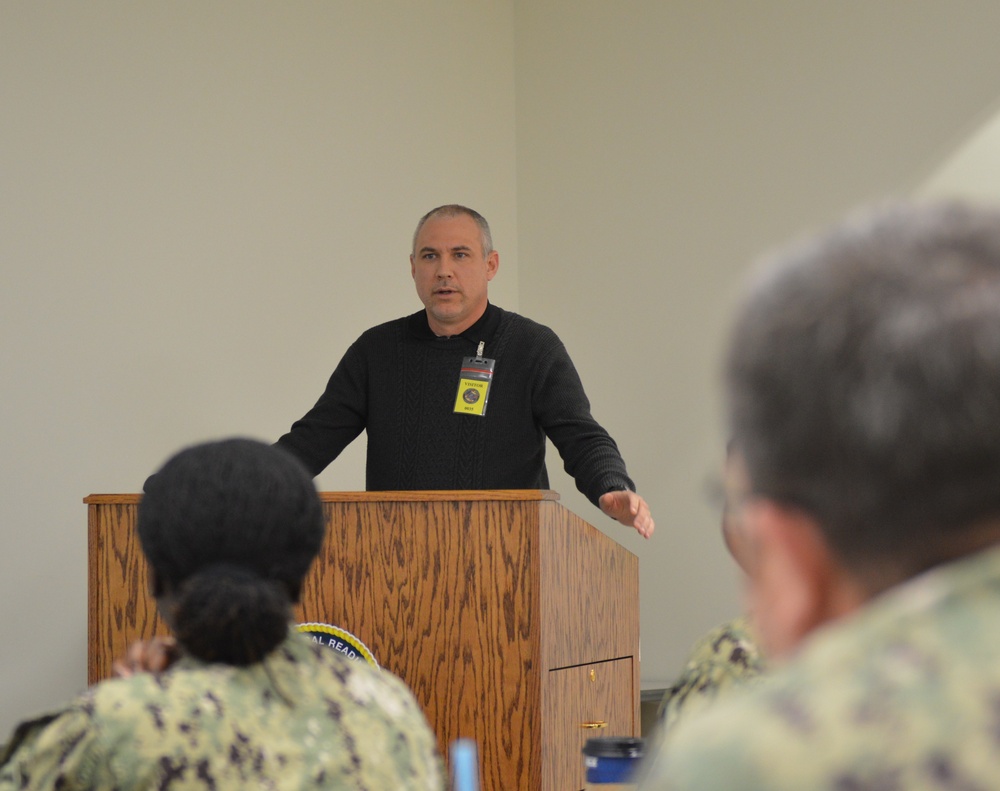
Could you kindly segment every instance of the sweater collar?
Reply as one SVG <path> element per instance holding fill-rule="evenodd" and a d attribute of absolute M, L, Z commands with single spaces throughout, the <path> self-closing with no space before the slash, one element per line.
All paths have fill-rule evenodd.
<path fill-rule="evenodd" d="M 453 336 L 436 336 L 430 328 L 425 310 L 419 311 L 408 318 L 408 326 L 411 334 L 422 339 L 443 341 L 458 338 L 462 338 L 474 343 L 481 341 L 487 341 L 493 338 L 503 313 L 502 309 L 488 302 L 486 309 L 481 317 L 471 326 L 463 332 Z"/>

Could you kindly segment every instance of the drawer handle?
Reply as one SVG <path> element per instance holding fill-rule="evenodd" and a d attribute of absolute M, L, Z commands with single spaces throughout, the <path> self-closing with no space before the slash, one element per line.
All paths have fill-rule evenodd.
<path fill-rule="evenodd" d="M 588 721 L 581 724 L 581 729 L 595 729 L 606 728 L 609 724 L 605 721 Z"/>

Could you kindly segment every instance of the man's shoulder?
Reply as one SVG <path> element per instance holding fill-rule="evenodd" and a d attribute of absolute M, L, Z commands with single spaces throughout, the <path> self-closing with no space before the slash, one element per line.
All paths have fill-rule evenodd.
<path fill-rule="evenodd" d="M 753 685 L 740 689 L 695 716 L 667 738 L 655 771 L 671 778 L 672 788 L 714 787 L 738 777 L 758 777 L 764 787 L 777 789 L 825 786 L 833 777 L 866 788 L 866 777 L 857 774 L 864 766 L 876 772 L 895 768 L 906 774 L 899 787 L 923 788 L 921 770 L 935 755 L 967 769 L 980 749 L 968 735 L 987 732 L 994 717 L 990 695 L 1000 695 L 1000 669 L 974 658 L 989 654 L 988 646 L 1000 644 L 985 628 L 956 638 L 956 628 L 975 607 L 945 614 L 936 607 L 917 606 L 915 591 L 898 593 L 813 633 L 794 658 Z M 659 782 L 651 782 L 646 788 L 659 788 Z M 1000 771 L 1000 758 L 991 770 Z"/>
<path fill-rule="evenodd" d="M 421 332 L 421 321 L 426 327 L 426 320 L 422 311 L 413 314 L 389 320 L 373 326 L 363 331 L 351 345 L 350 350 L 356 353 L 362 353 L 381 350 L 387 345 L 420 338 Z"/>
<path fill-rule="evenodd" d="M 358 338 L 375 337 L 387 335 L 395 335 L 413 328 L 425 314 L 422 310 L 412 314 L 388 320 L 373 326 L 364 331 Z"/>
<path fill-rule="evenodd" d="M 547 341 L 554 344 L 561 344 L 559 337 L 555 331 L 550 327 L 524 315 L 513 311 L 497 309 L 501 311 L 498 332 L 507 335 L 514 341 L 522 341 L 529 340 L 534 343 L 541 341 Z"/>
<path fill-rule="evenodd" d="M 854 692 L 842 689 L 838 701 L 826 693 L 846 680 L 810 662 L 793 661 L 771 674 L 758 677 L 753 683 L 732 685 L 724 697 L 714 700 L 701 694 L 699 685 L 695 685 L 694 703 L 679 722 L 676 711 L 665 711 L 667 727 L 660 730 L 643 789 L 684 789 L 729 787 L 785 789 L 795 787 L 796 782 L 816 782 L 836 765 L 843 765 L 846 754 L 843 734 L 849 732 L 852 724 L 835 708 Z M 698 678 L 699 684 L 710 683 L 712 679 Z"/>

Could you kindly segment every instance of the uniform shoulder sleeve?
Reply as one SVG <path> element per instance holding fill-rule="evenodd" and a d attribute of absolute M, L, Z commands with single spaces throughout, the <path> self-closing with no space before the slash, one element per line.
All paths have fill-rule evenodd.
<path fill-rule="evenodd" d="M 25 721 L 17 726 L 10 740 L 0 754 L 0 789 L 22 789 L 29 791 L 48 789 L 71 789 L 95 787 L 92 775 L 93 765 L 93 747 L 96 735 L 87 705 L 82 702 L 77 702 L 63 710 Z"/>
<path fill-rule="evenodd" d="M 346 708 L 341 725 L 344 730 L 361 734 L 370 746 L 378 748 L 384 758 L 376 765 L 365 765 L 362 772 L 373 787 L 396 788 L 444 788 L 442 763 L 437 748 L 436 738 L 412 692 L 400 679 L 387 671 L 370 667 L 365 663 L 350 659 L 338 672 L 344 679 L 344 694 L 356 704 Z"/>
<path fill-rule="evenodd" d="M 753 682 L 764 673 L 765 664 L 747 618 L 743 615 L 715 628 L 694 645 L 681 675 L 667 691 L 660 705 L 658 716 L 661 726 L 666 729 L 673 728 L 679 720 L 689 718 L 693 712 L 703 709 L 731 688 Z"/>

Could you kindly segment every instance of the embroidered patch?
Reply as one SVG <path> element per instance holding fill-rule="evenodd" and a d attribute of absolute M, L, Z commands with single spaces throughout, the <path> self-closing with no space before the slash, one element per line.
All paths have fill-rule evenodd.
<path fill-rule="evenodd" d="M 297 624 L 297 631 L 309 635 L 313 641 L 330 648 L 342 654 L 348 658 L 362 660 L 377 668 L 379 666 L 372 653 L 360 639 L 346 630 L 327 624 L 312 622 Z"/>

